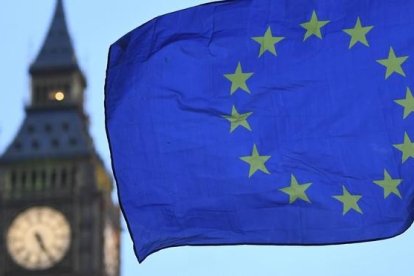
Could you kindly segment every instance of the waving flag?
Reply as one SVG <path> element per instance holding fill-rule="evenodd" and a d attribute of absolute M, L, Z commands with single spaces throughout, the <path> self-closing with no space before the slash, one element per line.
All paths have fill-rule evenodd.
<path fill-rule="evenodd" d="M 315 245 L 346 243 L 382 239 L 399 235 L 412 224 L 414 216 L 414 97 L 411 89 L 414 85 L 414 2 L 406 0 L 384 1 L 354 0 L 344 1 L 308 0 L 237 0 L 208 4 L 159 17 L 128 33 L 111 47 L 106 82 L 106 123 L 121 205 L 140 261 L 153 252 L 168 247 L 184 245 L 276 244 Z"/>

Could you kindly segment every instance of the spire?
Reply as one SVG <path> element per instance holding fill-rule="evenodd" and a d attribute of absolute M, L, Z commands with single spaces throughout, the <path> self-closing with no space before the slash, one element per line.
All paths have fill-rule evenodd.
<path fill-rule="evenodd" d="M 40 51 L 37 57 L 30 67 L 30 72 L 33 73 L 55 70 L 64 70 L 79 69 L 76 58 L 75 53 L 67 27 L 63 5 L 62 0 L 57 0 L 55 11 L 55 13 L 46 38 Z"/>

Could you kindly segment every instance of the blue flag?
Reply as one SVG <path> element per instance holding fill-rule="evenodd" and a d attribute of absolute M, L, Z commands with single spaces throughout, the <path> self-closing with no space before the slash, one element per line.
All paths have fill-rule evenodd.
<path fill-rule="evenodd" d="M 346 1 L 306 0 L 237 0 L 207 4 L 159 17 L 125 35 L 111 47 L 106 82 L 106 120 L 114 170 L 121 204 L 139 261 L 158 250 L 169 247 L 185 245 L 234 245 L 238 244 L 313 245 L 348 243 L 389 238 L 402 233 L 412 224 L 414 216 L 414 98 L 411 90 L 414 86 L 414 2 L 406 0 L 385 1 L 353 0 Z"/>

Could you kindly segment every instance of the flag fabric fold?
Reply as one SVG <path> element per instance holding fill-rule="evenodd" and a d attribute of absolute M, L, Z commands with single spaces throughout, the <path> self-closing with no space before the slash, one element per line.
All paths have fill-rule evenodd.
<path fill-rule="evenodd" d="M 107 132 L 120 203 L 140 262 L 150 254 L 164 248 L 186 245 L 226 245 L 249 244 L 282 245 L 315 245 L 349 243 L 389 238 L 402 233 L 412 224 L 414 215 L 414 98 L 411 91 L 414 79 L 414 16 L 414 3 L 407 0 L 383 1 L 353 0 L 346 1 L 266 0 L 237 0 L 207 4 L 158 17 L 132 31 L 111 46 L 107 70 L 105 107 Z"/>

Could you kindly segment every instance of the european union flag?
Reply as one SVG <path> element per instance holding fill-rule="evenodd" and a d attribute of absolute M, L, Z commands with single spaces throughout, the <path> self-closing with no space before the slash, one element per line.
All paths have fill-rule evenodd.
<path fill-rule="evenodd" d="M 140 261 L 153 252 L 168 247 L 184 245 L 268 244 L 323 245 L 374 240 L 392 237 L 402 233 L 412 224 L 414 216 L 414 99 L 412 91 L 414 78 L 414 2 L 407 0 L 380 1 L 362 0 L 339 1 L 335 0 L 237 0 L 208 4 L 159 17 L 134 30 L 111 46 L 106 85 L 106 117 L 108 134 L 121 205 Z"/>

